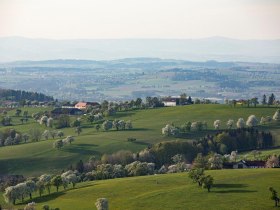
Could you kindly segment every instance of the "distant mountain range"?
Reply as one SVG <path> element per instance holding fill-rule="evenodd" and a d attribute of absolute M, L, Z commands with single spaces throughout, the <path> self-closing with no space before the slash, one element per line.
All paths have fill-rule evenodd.
<path fill-rule="evenodd" d="M 221 37 L 213 37 L 201 39 L 84 39 L 62 40 L 40 39 L 34 39 L 19 37 L 5 37 L 0 39 L 0 63 L 22 60 L 40 60 L 63 59 L 77 59 L 100 60 L 107 60 L 127 58 L 138 57 L 154 57 L 166 59 L 177 59 L 197 61 L 205 61 L 209 60 L 226 61 L 258 62 L 275 63 L 280 63 L 280 39 L 276 40 L 240 40 Z"/>

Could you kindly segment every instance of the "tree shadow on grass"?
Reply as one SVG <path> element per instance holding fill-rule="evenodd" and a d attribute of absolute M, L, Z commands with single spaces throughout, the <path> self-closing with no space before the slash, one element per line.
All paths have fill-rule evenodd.
<path fill-rule="evenodd" d="M 225 193 L 249 193 L 258 192 L 255 190 L 240 190 L 236 189 L 238 190 L 233 189 L 231 190 L 227 190 L 213 191 L 211 192 L 218 193 L 222 193 L 220 194 Z"/>
<path fill-rule="evenodd" d="M 86 155 L 95 155 L 99 154 L 99 152 L 93 149 L 92 146 L 94 147 L 98 145 L 86 144 L 82 144 L 84 145 L 80 145 L 73 147 L 67 147 L 63 148 L 63 151 L 71 153 L 76 153 Z"/>
<path fill-rule="evenodd" d="M 55 192 L 53 193 L 49 194 L 51 195 L 47 194 L 46 194 L 41 197 L 37 197 L 30 200 L 29 198 L 29 200 L 25 200 L 25 201 L 21 203 L 17 203 L 17 205 L 21 205 L 31 203 L 29 202 L 41 203 L 50 201 L 55 199 L 65 194 L 65 192 Z"/>
<path fill-rule="evenodd" d="M 134 113 L 136 112 L 127 112 L 123 111 L 121 112 L 117 112 L 115 116 L 115 117 L 120 118 L 125 117 L 129 117 L 136 114 Z"/>
<path fill-rule="evenodd" d="M 131 128 L 133 129 L 120 130 L 112 129 L 114 130 L 109 130 L 109 132 L 126 132 L 141 131 L 147 131 L 152 129 L 144 128 Z M 108 132 L 107 130 L 106 132 Z"/>
<path fill-rule="evenodd" d="M 247 193 L 258 192 L 255 190 L 237 189 L 233 189 L 236 188 L 245 188 L 249 186 L 245 184 L 214 184 L 213 187 L 215 189 L 216 188 L 220 189 L 218 188 L 223 188 L 223 190 L 213 190 L 212 192 L 215 193 Z"/>
<path fill-rule="evenodd" d="M 139 141 L 135 141 L 131 143 L 135 144 L 148 146 L 152 145 L 150 143 Z"/>
<path fill-rule="evenodd" d="M 248 185 L 244 184 L 214 184 L 213 187 L 218 188 L 241 188 L 248 187 Z"/>
<path fill-rule="evenodd" d="M 193 139 L 201 137 L 203 137 L 209 134 L 209 135 L 214 134 L 218 131 L 214 130 L 204 130 L 202 131 L 196 131 L 198 132 L 193 131 L 185 133 L 180 133 L 180 135 L 176 138 L 189 139 Z"/>
<path fill-rule="evenodd" d="M 86 144 L 84 143 L 80 144 L 79 142 L 78 146 L 81 147 L 97 147 L 100 145 L 94 144 Z"/>
<path fill-rule="evenodd" d="M 92 124 L 88 125 L 83 125 L 82 128 L 90 128 L 94 129 L 95 124 Z"/>

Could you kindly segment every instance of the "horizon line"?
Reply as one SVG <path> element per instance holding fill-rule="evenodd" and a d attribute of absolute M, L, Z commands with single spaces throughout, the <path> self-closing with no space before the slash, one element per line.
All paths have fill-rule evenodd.
<path fill-rule="evenodd" d="M 154 37 L 146 38 L 148 37 L 143 38 L 139 37 L 133 37 L 113 38 L 48 38 L 36 37 L 18 36 L 14 35 L 16 36 L 0 36 L 0 39 L 11 38 L 21 38 L 25 39 L 42 40 L 64 41 L 79 40 L 196 40 L 215 39 L 226 39 L 230 40 L 247 41 L 280 41 L 280 36 L 279 38 L 267 39 L 258 39 L 254 38 L 250 39 L 246 38 L 246 39 L 237 38 L 222 36 L 210 36 L 194 38 L 158 38 Z"/>

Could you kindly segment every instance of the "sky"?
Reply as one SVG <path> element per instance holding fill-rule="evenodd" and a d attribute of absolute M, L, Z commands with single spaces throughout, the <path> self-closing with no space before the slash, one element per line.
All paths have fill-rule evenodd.
<path fill-rule="evenodd" d="M 239 39 L 280 39 L 280 0 L 0 0 L 0 37 L 15 36 L 22 36 L 32 38 L 69 39 L 110 39 L 131 38 L 192 39 L 216 36 L 220 36 Z"/>

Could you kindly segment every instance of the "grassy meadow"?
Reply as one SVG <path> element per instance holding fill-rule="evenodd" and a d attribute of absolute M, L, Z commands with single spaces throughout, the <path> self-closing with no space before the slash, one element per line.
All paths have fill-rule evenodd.
<path fill-rule="evenodd" d="M 56 150 L 52 148 L 53 140 L 52 139 L 13 146 L 0 147 L 0 174 L 10 174 L 39 175 L 45 172 L 53 173 L 57 173 L 82 159 L 83 161 L 87 161 L 90 156 L 94 155 L 98 157 L 105 153 L 111 153 L 120 150 L 129 150 L 137 152 L 151 144 L 169 140 L 177 139 L 173 137 L 165 137 L 161 135 L 161 128 L 168 123 L 174 123 L 177 127 L 188 121 L 208 121 L 208 130 L 203 132 L 195 133 L 190 133 L 178 140 L 186 141 L 191 139 L 195 139 L 213 131 L 213 121 L 218 119 L 222 121 L 222 128 L 226 128 L 226 123 L 229 118 L 237 121 L 238 118 L 242 117 L 246 120 L 248 116 L 252 114 L 256 115 L 259 119 L 263 116 L 272 116 L 277 108 L 273 107 L 269 108 L 260 106 L 256 108 L 238 107 L 234 108 L 227 105 L 192 105 L 190 106 L 184 106 L 132 111 L 124 112 L 119 112 L 110 119 L 118 119 L 131 120 L 134 128 L 132 130 L 120 131 L 113 130 L 106 132 L 102 130 L 98 131 L 82 117 L 82 123 L 83 131 L 78 137 L 73 128 L 68 128 L 62 129 L 65 135 L 75 135 L 75 141 L 70 145 L 66 146 L 60 150 Z M 22 125 L 20 121 L 20 117 L 15 117 L 15 111 L 14 110 L 7 113 L 12 116 L 13 128 L 22 133 L 28 132 L 31 127 L 39 127 L 42 131 L 49 129 L 30 118 L 27 123 Z M 261 126 L 260 129 L 269 129 L 274 135 L 276 142 L 280 143 L 280 124 L 273 123 L 269 125 Z M 30 115 L 35 112 L 49 110 L 49 108 L 29 108 L 28 111 Z M 137 142 L 127 142 L 128 137 L 136 138 Z M 2 126 L 0 130 L 8 128 Z"/>
<path fill-rule="evenodd" d="M 249 152 L 244 152 L 239 154 L 239 159 L 243 159 L 252 160 L 257 159 L 262 160 L 266 160 L 268 156 L 272 155 L 270 154 L 276 154 L 274 155 L 280 156 L 280 148 L 275 148 L 277 149 L 271 149 L 257 150 L 260 151 L 260 154 L 254 156 L 251 151 Z"/>
<path fill-rule="evenodd" d="M 43 204 L 49 204 L 52 208 L 58 207 L 62 210 L 82 210 L 95 209 L 95 202 L 97 198 L 104 197 L 108 198 L 110 209 L 117 210 L 139 210 L 143 209 L 164 210 L 225 210 L 229 209 L 234 210 L 269 210 L 275 209 L 273 201 L 269 199 L 270 193 L 268 189 L 272 185 L 279 193 L 280 189 L 280 184 L 279 180 L 280 174 L 280 169 L 238 169 L 234 170 L 216 170 L 206 171 L 206 174 L 211 174 L 214 178 L 214 186 L 209 194 L 206 189 L 201 188 L 189 178 L 187 173 L 170 174 L 125 178 L 80 183 L 73 189 L 69 189 L 65 191 L 61 190 L 57 193 L 52 193 L 50 196 L 45 194 L 42 198 L 36 197 L 32 200 L 37 204 L 39 210 Z M 13 208 L 22 208 L 23 204 L 18 204 Z M 4 202 L 1 196 L 0 201 L 5 206 Z"/>

